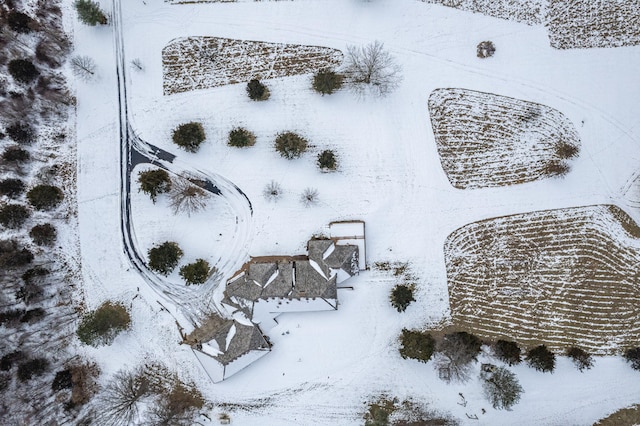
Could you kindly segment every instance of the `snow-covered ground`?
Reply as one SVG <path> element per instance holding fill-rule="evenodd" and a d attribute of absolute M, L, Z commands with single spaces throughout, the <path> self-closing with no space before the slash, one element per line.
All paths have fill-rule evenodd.
<path fill-rule="evenodd" d="M 291 2 L 253 2 L 183 5 L 169 5 L 159 0 L 123 0 L 125 54 L 128 61 L 139 57 L 145 67 L 144 73 L 128 69 L 131 123 L 142 139 L 169 150 L 193 166 L 219 173 L 238 185 L 254 204 L 253 233 L 244 255 L 301 254 L 310 235 L 328 232 L 329 221 L 359 219 L 366 221 L 367 261 L 407 261 L 419 279 L 417 301 L 400 315 L 387 302 L 394 278 L 371 270 L 350 281 L 355 290 L 341 290 L 339 311 L 283 315 L 270 334 L 274 351 L 222 384 L 211 384 L 187 347 L 179 346 L 180 337 L 172 316 L 156 302 L 157 297 L 129 265 L 122 249 L 120 222 L 118 105 L 112 28 L 75 27 L 75 53 L 93 56 L 99 68 L 99 79 L 89 84 L 78 81 L 78 197 L 82 260 L 88 306 L 93 308 L 109 297 L 132 305 L 133 330 L 118 337 L 112 347 L 85 350 L 100 360 L 106 374 L 149 359 L 162 361 L 198 383 L 206 397 L 215 402 L 248 404 L 253 408 L 232 413 L 233 425 L 359 424 L 365 400 L 382 392 L 427 403 L 472 424 L 587 424 L 619 408 L 639 401 L 640 377 L 619 358 L 598 358 L 594 369 L 581 374 L 562 357 L 554 374 L 542 374 L 523 366 L 513 367 L 526 393 L 510 413 L 491 409 L 475 379 L 465 385 L 445 385 L 430 365 L 400 359 L 396 341 L 401 329 L 428 326 L 448 316 L 448 300 L 443 251 L 444 239 L 454 230 L 475 220 L 535 210 L 607 203 L 617 204 L 638 220 L 640 211 L 628 208 L 621 192 L 638 167 L 640 137 L 639 86 L 640 47 L 561 51 L 550 48 L 545 29 L 409 0 L 298 0 Z M 442 170 L 430 125 L 426 102 L 432 90 L 445 87 L 460 87 L 537 102 L 559 110 L 574 122 L 582 141 L 581 153 L 567 177 L 508 187 L 464 191 L 452 188 Z M 242 84 L 163 97 L 161 51 L 173 38 L 194 35 L 325 46 L 339 49 L 381 40 L 402 66 L 404 78 L 398 90 L 383 99 L 358 99 L 346 91 L 322 97 L 311 91 L 309 75 L 266 81 L 272 96 L 267 102 L 250 102 Z M 146 244 L 179 237 L 183 250 L 198 258 L 216 238 L 206 227 L 207 242 L 198 241 L 198 229 L 188 229 L 168 212 L 168 222 L 135 223 L 138 239 Z M 170 141 L 171 130 L 185 121 L 202 121 L 208 138 L 196 155 L 174 149 Z M 313 146 L 300 160 L 283 160 L 273 149 L 274 135 L 287 129 L 303 134 Z M 240 124 L 257 134 L 256 146 L 242 150 L 226 146 L 227 132 Z M 339 159 L 338 173 L 320 173 L 314 163 L 318 152 L 333 148 Z M 286 191 L 278 203 L 269 203 L 262 196 L 263 188 L 273 179 Z M 491 39 L 498 48 L 495 57 L 482 61 L 475 56 L 476 44 Z M 307 187 L 318 188 L 320 204 L 304 208 L 298 196 Z M 226 228 L 218 222 L 223 239 L 212 251 L 223 254 Z M 458 392 L 463 392 L 469 404 L 460 406 Z M 477 414 L 481 421 L 468 420 L 464 413 Z M 218 213 L 208 210 L 212 224 Z"/>

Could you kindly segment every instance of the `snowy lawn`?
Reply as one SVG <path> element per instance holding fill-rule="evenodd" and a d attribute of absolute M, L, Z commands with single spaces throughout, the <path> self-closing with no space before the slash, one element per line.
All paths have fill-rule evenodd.
<path fill-rule="evenodd" d="M 416 301 L 401 315 L 391 307 L 387 298 L 396 279 L 378 271 L 368 271 L 353 280 L 354 290 L 341 290 L 339 311 L 282 315 L 279 325 L 270 331 L 274 351 L 222 384 L 211 385 L 187 347 L 181 347 L 174 319 L 156 303 L 157 297 L 129 267 L 122 252 L 119 219 L 119 169 L 113 44 L 109 28 L 75 27 L 78 52 L 95 55 L 101 79 L 78 87 L 79 219 L 88 306 L 94 307 L 107 298 L 129 301 L 133 309 L 133 330 L 120 336 L 111 347 L 87 351 L 100 360 L 106 373 L 147 360 L 161 360 L 197 382 L 209 400 L 231 404 L 233 424 L 358 424 L 365 409 L 363 402 L 382 392 L 420 401 L 453 414 L 465 424 L 587 424 L 620 407 L 639 402 L 640 379 L 619 357 L 598 358 L 594 369 L 581 374 L 564 358 L 554 374 L 541 374 L 523 365 L 513 368 L 526 392 L 512 412 L 491 410 L 476 379 L 464 385 L 445 385 L 431 365 L 400 359 L 396 340 L 402 328 L 423 328 L 448 318 L 449 303 L 443 247 L 446 237 L 456 229 L 477 220 L 529 211 L 615 202 L 637 219 L 640 212 L 628 208 L 621 192 L 637 168 L 640 133 L 637 104 L 640 88 L 633 80 L 640 61 L 639 48 L 558 51 L 551 48 L 544 29 L 410 0 L 255 2 L 175 5 L 151 0 L 124 2 L 125 48 L 128 60 L 140 58 L 146 70 L 129 74 L 132 125 L 144 140 L 176 153 L 181 160 L 201 169 L 216 171 L 238 185 L 248 196 L 254 207 L 253 237 L 243 249 L 244 255 L 303 254 L 308 236 L 326 232 L 329 221 L 361 218 L 367 225 L 367 261 L 409 262 L 418 282 Z M 558 110 L 576 125 L 582 142 L 581 153 L 568 176 L 506 187 L 464 191 L 452 188 L 442 169 L 428 117 L 428 97 L 434 88 L 461 87 L 539 103 Z M 243 83 L 163 97 L 162 49 L 177 37 L 204 36 L 328 47 L 345 51 L 347 46 L 381 40 L 403 67 L 404 79 L 399 89 L 384 99 L 358 99 L 346 91 L 323 97 L 311 91 L 310 74 L 267 80 L 272 98 L 259 104 L 248 99 Z M 214 247 L 215 229 L 205 229 L 210 242 L 199 239 L 201 223 L 181 223 L 171 214 L 160 220 L 161 207 L 132 193 L 136 205 L 149 209 L 147 222 L 136 218 L 137 239 L 149 245 L 159 238 L 179 236 L 186 254 L 210 250 L 212 259 L 224 252 L 224 247 Z M 171 130 L 187 121 L 202 121 L 208 138 L 196 155 L 179 151 L 171 144 Z M 275 135 L 291 129 L 307 138 L 312 146 L 299 160 L 284 160 L 273 149 Z M 239 124 L 257 134 L 257 145 L 244 150 L 226 146 L 228 132 Z M 339 158 L 338 172 L 321 174 L 315 163 L 318 152 L 332 148 Z M 282 184 L 284 195 L 276 204 L 265 199 L 261 192 L 272 179 Z M 476 44 L 491 39 L 497 46 L 496 56 L 484 61 L 475 57 Z M 298 199 L 307 187 L 318 189 L 319 204 L 306 208 Z M 207 220 L 230 217 L 225 207 L 212 204 Z M 467 407 L 458 406 L 460 391 L 469 402 Z M 466 414 L 477 413 L 481 421 L 467 420 Z"/>

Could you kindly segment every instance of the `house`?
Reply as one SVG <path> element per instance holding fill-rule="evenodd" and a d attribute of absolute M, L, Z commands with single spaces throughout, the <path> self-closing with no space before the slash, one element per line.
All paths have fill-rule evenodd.
<path fill-rule="evenodd" d="M 235 319 L 227 319 L 214 314 L 208 317 L 206 321 L 189 335 L 185 337 L 185 343 L 190 345 L 196 357 L 213 382 L 219 382 L 241 370 L 265 355 L 270 351 L 270 345 L 257 325 L 250 322 L 241 322 Z"/>
<path fill-rule="evenodd" d="M 270 347 L 263 333 L 278 324 L 276 318 L 283 313 L 334 310 L 338 308 L 337 290 L 343 282 L 365 268 L 364 253 L 365 248 L 364 221 L 350 222 L 332 222 L 329 227 L 331 232 L 331 238 L 313 238 L 307 242 L 307 255 L 253 257 L 238 270 L 227 282 L 222 303 L 232 319 L 225 319 L 220 316 L 213 316 L 186 338 L 194 353 L 213 381 L 218 382 L 233 374 L 268 353 Z"/>
<path fill-rule="evenodd" d="M 278 324 L 275 317 L 286 312 L 336 310 L 338 305 L 337 296 L 337 284 L 359 272 L 358 259 L 359 248 L 355 245 L 337 245 L 335 241 L 330 239 L 312 239 L 307 243 L 308 256 L 272 256 L 251 258 L 227 283 L 223 303 L 230 312 L 241 311 L 256 324 L 267 330 Z"/>

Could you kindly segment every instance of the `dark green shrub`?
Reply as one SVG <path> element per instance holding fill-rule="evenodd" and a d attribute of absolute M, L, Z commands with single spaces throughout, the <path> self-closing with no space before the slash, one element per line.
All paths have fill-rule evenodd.
<path fill-rule="evenodd" d="M 277 152 L 279 152 L 282 157 L 289 159 L 298 158 L 306 151 L 308 143 L 307 140 L 293 132 L 285 132 L 277 135 L 275 142 L 275 148 Z"/>
<path fill-rule="evenodd" d="M 54 226 L 48 223 L 46 223 L 41 225 L 37 225 L 32 228 L 29 234 L 33 240 L 35 244 L 42 246 L 51 246 L 55 241 L 57 237 L 57 232 Z"/>
<path fill-rule="evenodd" d="M 22 323 L 27 323 L 31 324 L 36 322 L 40 320 L 45 316 L 46 312 L 43 308 L 35 308 L 33 309 L 27 310 L 21 318 L 20 321 Z"/>
<path fill-rule="evenodd" d="M 263 101 L 268 99 L 270 95 L 268 88 L 257 79 L 253 79 L 249 81 L 246 89 L 249 97 L 253 100 L 258 101 Z"/>
<path fill-rule="evenodd" d="M 21 277 L 24 283 L 28 284 L 31 283 L 35 283 L 43 278 L 47 276 L 51 273 L 48 269 L 41 266 L 37 266 L 32 268 L 31 268 L 24 272 Z"/>
<path fill-rule="evenodd" d="M 33 254 L 27 248 L 20 248 L 20 246 L 16 240 L 0 240 L 0 268 L 7 268 L 23 266 L 32 262 L 34 258 Z"/>
<path fill-rule="evenodd" d="M 13 10 L 7 15 L 7 22 L 10 29 L 16 32 L 21 33 L 28 33 L 32 31 L 33 20 L 27 15 L 21 12 Z"/>
<path fill-rule="evenodd" d="M 173 142 L 177 145 L 189 152 L 196 153 L 200 145 L 205 139 L 205 133 L 202 124 L 197 122 L 190 122 L 181 125 L 174 129 L 172 137 Z"/>
<path fill-rule="evenodd" d="M 386 426 L 390 425 L 390 417 L 397 409 L 396 402 L 397 404 L 397 399 L 390 399 L 383 396 L 376 401 L 368 403 L 368 408 L 364 415 L 365 426 Z"/>
<path fill-rule="evenodd" d="M 65 369 L 57 372 L 53 381 L 52 386 L 52 390 L 55 392 L 65 389 L 69 389 L 73 386 L 72 375 L 71 371 L 69 369 Z"/>
<path fill-rule="evenodd" d="M 640 347 L 635 347 L 629 349 L 625 351 L 624 356 L 624 358 L 629 364 L 630 362 L 632 369 L 640 371 Z"/>
<path fill-rule="evenodd" d="M 14 365 L 19 361 L 25 359 L 25 354 L 21 351 L 14 351 L 3 356 L 0 360 L 0 371 L 7 371 L 11 370 Z"/>
<path fill-rule="evenodd" d="M 30 380 L 31 378 L 40 376 L 48 370 L 49 366 L 49 361 L 44 358 L 36 358 L 34 359 L 25 361 L 19 364 L 17 374 L 18 379 L 23 382 Z"/>
<path fill-rule="evenodd" d="M 155 170 L 151 170 L 140 172 L 138 176 L 138 182 L 140 185 L 140 190 L 149 195 L 154 204 L 158 195 L 162 193 L 166 193 L 170 191 L 172 182 L 168 173 L 162 169 L 157 169 Z"/>
<path fill-rule="evenodd" d="M 228 139 L 228 145 L 234 147 L 247 147 L 252 146 L 256 143 L 256 138 L 254 134 L 248 130 L 243 128 L 236 128 L 230 131 Z"/>
<path fill-rule="evenodd" d="M 29 160 L 30 156 L 29 152 L 19 147 L 15 146 L 11 146 L 6 148 L 3 152 L 2 157 L 4 161 L 18 163 L 23 163 Z"/>
<path fill-rule="evenodd" d="M 7 127 L 6 132 L 9 137 L 16 142 L 21 144 L 25 144 L 30 143 L 34 140 L 35 136 L 35 131 L 30 125 L 23 123 L 16 122 L 11 125 Z"/>
<path fill-rule="evenodd" d="M 555 368 L 555 355 L 543 344 L 532 349 L 527 352 L 526 358 L 528 365 L 534 368 L 539 371 L 544 372 L 552 372 Z"/>
<path fill-rule="evenodd" d="M 497 358 L 511 366 L 521 363 L 521 349 L 515 342 L 503 340 L 499 340 L 494 344 L 493 349 L 494 353 Z"/>
<path fill-rule="evenodd" d="M 13 178 L 8 178 L 0 181 L 0 194 L 7 196 L 11 198 L 16 198 L 24 192 L 25 186 L 22 180 Z"/>
<path fill-rule="evenodd" d="M 35 279 L 25 280 L 25 283 L 16 291 L 15 296 L 16 300 L 21 301 L 28 305 L 37 301 L 41 300 L 44 293 L 39 281 Z M 36 270 L 44 270 L 47 274 L 48 272 L 46 269 L 38 267 L 34 268 L 31 268 L 28 272 Z"/>
<path fill-rule="evenodd" d="M 413 292 L 414 289 L 412 285 L 398 284 L 393 289 L 390 296 L 390 300 L 393 307 L 397 309 L 398 312 L 404 312 L 410 303 L 414 301 Z"/>
<path fill-rule="evenodd" d="M 58 206 L 62 201 L 64 197 L 63 192 L 55 186 L 43 184 L 44 185 L 37 185 L 27 192 L 27 198 L 32 206 L 37 210 L 50 210 Z"/>
<path fill-rule="evenodd" d="M 205 282 L 210 275 L 211 269 L 209 263 L 203 259 L 197 259 L 194 263 L 188 264 L 180 268 L 179 274 L 185 281 L 186 285 L 197 284 L 201 284 Z"/>
<path fill-rule="evenodd" d="M 177 243 L 168 241 L 152 248 L 148 251 L 149 267 L 153 270 L 163 275 L 167 276 L 174 270 L 183 254 L 183 252 Z"/>
<path fill-rule="evenodd" d="M 112 343 L 116 336 L 122 331 L 127 329 L 130 325 L 131 320 L 129 314 L 124 306 L 117 303 L 105 302 L 97 309 L 88 313 L 83 317 L 77 330 L 77 336 L 82 343 L 93 346 L 107 345 Z"/>
<path fill-rule="evenodd" d="M 90 0 L 77 0 L 74 2 L 74 6 L 78 14 L 79 20 L 87 25 L 94 26 L 98 24 L 104 25 L 107 24 L 107 18 L 104 13 L 101 9 L 98 3 Z"/>
<path fill-rule="evenodd" d="M 410 358 L 425 363 L 430 360 L 434 352 L 436 343 L 431 334 L 415 330 L 411 330 L 403 329 L 400 338 L 401 346 L 399 350 L 401 356 L 405 359 Z"/>
<path fill-rule="evenodd" d="M 572 359 L 573 363 L 574 363 L 580 372 L 587 370 L 593 367 L 594 363 L 593 357 L 589 353 L 582 349 L 577 347 L 572 347 L 567 350 L 567 356 Z"/>
<path fill-rule="evenodd" d="M 312 86 L 315 91 L 323 95 L 327 94 L 331 94 L 340 89 L 342 86 L 344 78 L 343 76 L 330 70 L 326 69 L 322 69 L 315 74 L 313 80 Z"/>
<path fill-rule="evenodd" d="M 329 150 L 326 150 L 319 154 L 317 161 L 318 167 L 322 170 L 329 170 L 334 171 L 337 167 L 337 160 L 335 155 L 333 151 Z"/>
<path fill-rule="evenodd" d="M 28 84 L 34 81 L 40 74 L 36 67 L 35 67 L 31 61 L 23 59 L 15 59 L 10 61 L 8 65 L 8 70 L 12 77 L 18 82 Z"/>
<path fill-rule="evenodd" d="M 30 214 L 29 210 L 25 206 L 17 204 L 6 204 L 0 208 L 0 224 L 8 228 L 12 229 L 16 229 L 22 226 L 27 219 L 29 218 Z"/>

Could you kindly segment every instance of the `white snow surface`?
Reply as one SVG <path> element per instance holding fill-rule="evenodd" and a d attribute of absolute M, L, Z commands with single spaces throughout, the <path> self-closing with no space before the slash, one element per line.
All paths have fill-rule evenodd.
<path fill-rule="evenodd" d="M 396 282 L 383 272 L 367 271 L 351 279 L 354 290 L 341 290 L 339 311 L 283 314 L 269 334 L 274 347 L 271 353 L 220 384 L 212 384 L 189 348 L 178 344 L 181 339 L 169 306 L 165 310 L 123 254 L 120 225 L 118 106 L 112 27 L 74 26 L 75 54 L 92 56 L 98 65 L 99 77 L 91 83 L 77 82 L 78 193 L 82 262 L 88 308 L 94 308 L 106 299 L 119 300 L 132 307 L 133 328 L 107 347 L 82 349 L 99 361 L 105 376 L 145 361 L 161 361 L 196 383 L 210 401 L 252 405 L 248 409 L 231 412 L 233 425 L 347 425 L 363 423 L 364 401 L 383 392 L 421 402 L 458 417 L 463 425 L 551 425 L 588 424 L 617 409 L 640 401 L 640 376 L 618 357 L 597 358 L 595 368 L 581 374 L 562 356 L 554 374 L 542 374 L 522 365 L 513 368 L 526 392 L 512 411 L 496 411 L 484 400 L 478 380 L 446 386 L 431 365 L 400 359 L 396 340 L 402 328 L 429 327 L 449 315 L 443 248 L 446 236 L 465 224 L 486 218 L 536 210 L 614 202 L 638 220 L 640 211 L 626 203 L 627 185 L 640 164 L 640 86 L 636 80 L 640 62 L 640 47 L 559 51 L 551 48 L 544 29 L 410 0 L 310 0 L 171 5 L 159 0 L 127 0 L 122 2 L 126 60 L 141 58 L 145 72 L 128 71 L 131 123 L 142 139 L 169 150 L 199 169 L 216 171 L 238 185 L 254 203 L 253 232 L 245 256 L 304 253 L 309 235 L 325 233 L 328 222 L 339 220 L 365 220 L 367 231 L 367 261 L 408 261 L 419 280 L 416 301 L 401 315 L 390 306 L 387 295 Z M 574 122 L 582 140 L 581 154 L 564 180 L 549 179 L 517 186 L 463 191 L 451 187 L 440 165 L 427 111 L 427 99 L 432 90 L 444 87 L 460 87 L 535 101 L 559 110 Z M 326 46 L 341 49 L 380 40 L 404 68 L 401 87 L 385 99 L 359 99 L 346 91 L 323 97 L 311 91 L 309 75 L 266 81 L 272 96 L 267 102 L 250 102 L 242 84 L 170 96 L 162 96 L 161 49 L 175 37 L 201 35 Z M 134 192 L 136 235 L 143 249 L 166 238 L 179 238 L 187 263 L 200 256 L 215 263 L 224 256 L 233 214 L 218 201 L 199 217 L 187 222 L 166 211 L 166 200 L 153 205 Z M 202 121 L 208 138 L 196 155 L 174 149 L 170 141 L 171 130 L 185 121 Z M 314 146 L 301 159 L 283 160 L 272 148 L 274 136 L 285 129 L 302 133 Z M 227 132 L 239 124 L 257 133 L 257 145 L 246 150 L 226 147 Z M 315 164 L 316 155 L 324 149 L 334 149 L 340 161 L 337 173 L 320 173 Z M 273 179 L 286 191 L 278 203 L 268 203 L 262 196 L 263 187 Z M 498 48 L 494 57 L 483 61 L 475 57 L 476 44 L 491 39 Z M 307 186 L 319 189 L 319 204 L 305 208 L 297 198 Z M 460 391 L 467 397 L 468 407 L 458 405 Z M 468 420 L 465 414 L 477 414 L 480 420 Z"/>

